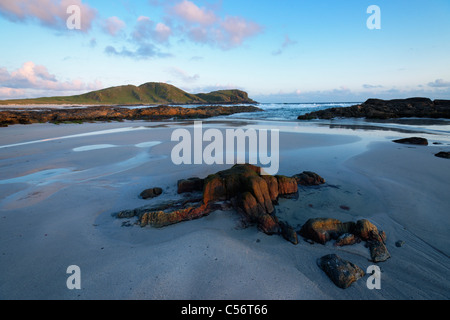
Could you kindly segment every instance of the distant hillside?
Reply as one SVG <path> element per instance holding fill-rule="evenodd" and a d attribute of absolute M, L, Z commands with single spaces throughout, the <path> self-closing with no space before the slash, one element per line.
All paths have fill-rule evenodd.
<path fill-rule="evenodd" d="M 74 96 L 48 97 L 29 99 L 0 100 L 0 105 L 14 104 L 21 105 L 46 104 L 97 105 L 147 105 L 170 104 L 225 104 L 248 103 L 257 103 L 249 98 L 247 93 L 239 90 L 227 90 L 215 91 L 210 93 L 190 94 L 174 86 L 163 83 L 147 83 L 138 87 L 133 85 L 113 87 Z"/>

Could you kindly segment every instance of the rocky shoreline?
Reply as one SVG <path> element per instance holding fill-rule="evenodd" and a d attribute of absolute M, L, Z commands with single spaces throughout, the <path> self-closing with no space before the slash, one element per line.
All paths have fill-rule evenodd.
<path fill-rule="evenodd" d="M 0 111 L 0 126 L 5 126 L 17 124 L 48 123 L 53 123 L 57 124 L 67 122 L 72 122 L 79 123 L 93 121 L 112 121 L 135 120 L 166 120 L 174 118 L 181 119 L 206 118 L 218 116 L 224 116 L 237 113 L 252 112 L 257 112 L 262 110 L 253 106 L 202 106 L 195 108 L 190 108 L 166 106 L 161 106 L 145 108 L 139 108 L 133 109 L 108 106 L 96 106 L 96 107 L 61 109 L 27 110 L 10 110 Z"/>
<path fill-rule="evenodd" d="M 362 104 L 349 107 L 337 108 L 332 108 L 309 113 L 298 117 L 299 120 L 325 119 L 327 120 L 335 118 L 356 118 L 379 119 L 385 120 L 385 119 L 408 118 L 434 118 L 432 119 L 443 118 L 450 119 L 450 100 L 433 100 L 426 98 L 411 98 L 407 99 L 386 100 L 374 99 L 370 99 Z"/>

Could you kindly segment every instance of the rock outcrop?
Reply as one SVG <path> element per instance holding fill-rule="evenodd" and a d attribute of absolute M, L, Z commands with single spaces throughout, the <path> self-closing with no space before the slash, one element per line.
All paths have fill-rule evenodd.
<path fill-rule="evenodd" d="M 379 119 L 406 118 L 410 117 L 425 118 L 450 118 L 450 100 L 437 100 L 433 101 L 426 98 L 412 98 L 408 99 L 387 100 L 371 99 L 362 104 L 349 107 L 333 108 L 318 111 L 299 116 L 298 120 L 326 119 L 341 118 L 356 118 Z"/>
<path fill-rule="evenodd" d="M 209 176 L 205 179 L 204 186 L 203 201 L 205 204 L 234 199 L 238 207 L 249 221 L 256 223 L 261 230 L 268 234 L 279 233 L 279 228 L 278 219 L 273 214 L 275 210 L 273 204 L 279 196 L 295 193 L 299 190 L 295 179 L 282 176 L 268 177 L 270 176 L 261 176 L 261 170 L 258 166 L 248 165 L 236 165 L 232 168 Z"/>
<path fill-rule="evenodd" d="M 118 218 L 129 218 L 137 216 L 141 226 L 149 225 L 158 228 L 181 222 L 200 218 L 220 209 L 228 209 L 231 205 L 241 213 L 248 224 L 256 224 L 260 230 L 267 234 L 280 234 L 293 244 L 298 244 L 297 232 L 285 222 L 279 222 L 275 214 L 275 205 L 280 197 L 287 197 L 298 192 L 298 179 L 294 177 L 261 175 L 261 168 L 250 164 L 236 165 L 229 169 L 210 175 L 206 179 L 194 178 L 178 181 L 178 194 L 197 192 L 202 189 L 203 195 L 201 199 L 188 200 L 162 206 L 161 208 L 127 210 L 118 213 Z M 325 181 L 321 177 L 311 172 L 317 181 Z"/>
<path fill-rule="evenodd" d="M 345 289 L 351 286 L 355 282 L 361 278 L 364 277 L 365 273 L 361 268 L 354 264 L 334 254 L 330 254 L 323 257 L 317 260 L 318 265 L 339 288 Z"/>
<path fill-rule="evenodd" d="M 96 121 L 111 121 L 134 120 L 165 120 L 174 118 L 181 119 L 189 119 L 208 118 L 218 116 L 224 116 L 237 113 L 250 112 L 258 112 L 263 110 L 253 106 L 205 106 L 194 108 L 189 108 L 166 106 L 162 106 L 146 108 L 136 108 L 132 109 L 128 108 L 108 106 L 99 106 L 95 107 L 60 109 L 30 110 L 6 110 L 0 111 L 0 124 L 6 125 L 40 123 L 56 123 L 73 122 Z"/>

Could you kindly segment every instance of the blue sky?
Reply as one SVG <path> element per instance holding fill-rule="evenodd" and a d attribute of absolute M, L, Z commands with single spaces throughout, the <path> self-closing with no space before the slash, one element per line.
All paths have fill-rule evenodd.
<path fill-rule="evenodd" d="M 0 0 L 0 38 L 2 45 L 0 64 L 0 99 L 77 94 L 106 87 L 128 84 L 139 85 L 146 82 L 166 82 L 192 93 L 207 92 L 220 89 L 238 88 L 249 92 L 250 96 L 260 102 L 281 102 L 362 101 L 373 97 L 390 99 L 423 96 L 435 99 L 450 99 L 450 0 L 425 1 L 421 0 L 350 0 L 342 1 L 320 0 L 243 1 L 169 0 L 108 1 L 92 0 Z M 77 5 L 81 10 L 81 30 L 69 30 L 65 22 L 70 15 L 66 11 L 69 5 Z M 371 15 L 366 12 L 369 5 L 377 5 L 381 11 L 381 30 L 369 30 L 365 22 Z"/>

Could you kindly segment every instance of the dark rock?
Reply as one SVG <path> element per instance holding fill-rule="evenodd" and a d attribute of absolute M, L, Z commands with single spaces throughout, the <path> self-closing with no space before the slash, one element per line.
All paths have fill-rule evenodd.
<path fill-rule="evenodd" d="M 434 155 L 437 157 L 444 158 L 446 159 L 450 159 L 450 152 L 440 152 Z"/>
<path fill-rule="evenodd" d="M 306 171 L 300 174 L 294 175 L 294 177 L 299 185 L 306 186 L 315 186 L 320 185 L 325 183 L 325 179 L 324 179 L 317 174 L 313 172 Z"/>
<path fill-rule="evenodd" d="M 204 185 L 204 180 L 199 178 L 190 178 L 190 179 L 178 181 L 178 194 L 195 192 L 202 191 L 203 191 Z"/>
<path fill-rule="evenodd" d="M 288 223 L 284 222 L 279 222 L 279 224 L 281 231 L 281 235 L 288 241 L 296 245 L 298 244 L 298 238 L 297 233 Z"/>
<path fill-rule="evenodd" d="M 343 234 L 348 233 L 352 233 L 355 226 L 355 222 L 351 222 L 343 223 L 337 219 L 321 218 L 315 218 L 307 221 L 302 227 L 300 231 L 300 235 L 304 237 L 312 240 L 319 243 L 324 244 L 332 239 L 336 239 Z"/>
<path fill-rule="evenodd" d="M 450 118 L 450 100 L 438 100 L 432 101 L 426 98 L 411 98 L 409 99 L 383 100 L 377 99 L 370 99 L 362 104 L 349 107 L 337 108 L 331 108 L 310 113 L 298 117 L 299 120 L 324 119 L 330 119 L 342 117 L 349 118 L 385 119 L 414 117 L 421 118 Z"/>
<path fill-rule="evenodd" d="M 151 188 L 153 189 L 148 189 L 143 191 L 140 195 L 141 198 L 145 200 L 157 197 L 161 195 L 163 191 L 161 188 Z"/>
<path fill-rule="evenodd" d="M 429 144 L 427 139 L 418 137 L 414 137 L 410 138 L 407 138 L 398 140 L 394 140 L 393 142 L 401 144 L 419 145 L 428 146 L 428 144 Z"/>
<path fill-rule="evenodd" d="M 330 254 L 321 258 L 317 262 L 318 266 L 323 270 L 334 283 L 334 284 L 340 288 L 345 289 L 361 278 L 365 275 L 364 271 L 356 265 L 346 260 L 345 260 L 334 254 Z"/>

